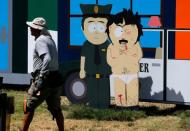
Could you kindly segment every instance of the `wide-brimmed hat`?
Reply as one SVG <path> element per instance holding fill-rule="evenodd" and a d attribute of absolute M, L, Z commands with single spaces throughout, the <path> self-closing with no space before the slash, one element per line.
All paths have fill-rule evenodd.
<path fill-rule="evenodd" d="M 35 28 L 33 29 L 44 30 L 42 29 L 47 28 L 46 20 L 45 19 L 41 17 L 39 17 L 35 18 L 32 22 L 27 21 L 26 24 L 30 27 Z"/>

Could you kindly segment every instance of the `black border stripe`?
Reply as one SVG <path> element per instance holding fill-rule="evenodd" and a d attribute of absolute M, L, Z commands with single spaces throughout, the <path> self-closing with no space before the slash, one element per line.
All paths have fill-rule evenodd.
<path fill-rule="evenodd" d="M 12 41 L 13 39 L 12 48 L 12 72 L 15 73 L 26 73 L 28 72 L 27 67 L 28 69 L 28 44 L 27 46 L 28 41 L 27 40 L 28 30 L 27 30 L 28 28 L 26 24 L 26 23 L 28 16 L 28 1 L 24 0 L 21 0 L 20 3 L 13 1 L 13 34 Z"/>
<path fill-rule="evenodd" d="M 164 57 L 162 58 L 164 58 L 163 73 L 163 87 L 164 85 L 163 89 L 164 87 L 163 92 L 163 100 L 166 101 L 166 97 L 167 91 L 166 93 L 167 89 L 167 32 L 166 34 L 167 30 L 168 29 L 164 29 L 164 33 L 165 31 L 164 36 Z"/>
<path fill-rule="evenodd" d="M 168 47 L 167 46 L 167 29 L 171 28 L 174 29 L 175 29 L 175 24 L 176 16 L 175 18 L 176 13 L 175 15 L 176 9 L 176 0 L 170 1 L 172 0 L 163 0 L 162 3 L 162 5 L 163 9 L 162 7 L 163 12 L 162 10 L 163 16 L 162 14 L 163 18 L 162 16 L 163 22 L 163 27 L 165 32 L 164 37 L 164 45 L 165 43 L 164 50 L 164 93 L 163 91 L 164 95 L 164 101 L 167 101 L 167 58 L 168 60 L 167 56 L 167 52 L 168 53 L 168 57 L 170 58 L 175 57 L 175 34 L 170 37 L 169 40 Z M 170 7 L 169 11 L 168 8 L 168 7 Z M 168 50 L 166 49 L 168 48 Z"/>

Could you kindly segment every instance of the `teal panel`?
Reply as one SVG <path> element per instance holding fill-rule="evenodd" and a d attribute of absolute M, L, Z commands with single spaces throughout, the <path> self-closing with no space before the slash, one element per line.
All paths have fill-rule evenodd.
<path fill-rule="evenodd" d="M 30 21 L 37 17 L 41 17 L 45 18 L 48 24 L 49 29 L 52 30 L 57 30 L 57 26 L 58 10 L 57 0 L 28 0 L 28 20 L 30 20 Z"/>

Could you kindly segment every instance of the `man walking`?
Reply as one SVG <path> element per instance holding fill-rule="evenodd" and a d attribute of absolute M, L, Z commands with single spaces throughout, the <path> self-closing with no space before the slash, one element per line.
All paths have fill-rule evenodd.
<path fill-rule="evenodd" d="M 29 26 L 31 31 L 31 35 L 35 37 L 35 47 L 33 55 L 33 71 L 32 75 L 33 79 L 32 83 L 29 89 L 27 94 L 27 98 L 24 102 L 24 122 L 21 131 L 27 131 L 32 120 L 34 115 L 35 109 L 45 100 L 48 106 L 48 109 L 56 120 L 57 125 L 59 129 L 59 131 L 64 131 L 64 118 L 61 110 L 60 103 L 60 87 L 61 77 L 58 72 L 58 54 L 55 43 L 52 38 L 47 28 L 46 22 L 44 18 L 38 17 L 39 18 L 35 18 L 32 22 L 26 22 L 28 26 Z"/>

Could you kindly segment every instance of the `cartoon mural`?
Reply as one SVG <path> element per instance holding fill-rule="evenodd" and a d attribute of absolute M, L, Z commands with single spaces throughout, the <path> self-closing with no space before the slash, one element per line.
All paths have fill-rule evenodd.
<path fill-rule="evenodd" d="M 142 51 L 139 42 L 140 37 L 143 33 L 142 32 L 142 26 L 140 23 L 140 18 L 138 14 L 134 15 L 131 10 L 128 10 L 124 9 L 123 11 L 116 14 L 111 17 L 110 18 L 107 25 L 107 32 L 112 42 L 113 43 L 109 45 L 107 52 L 107 61 L 110 66 L 111 66 L 112 70 L 112 75 L 110 75 L 110 84 L 111 88 L 115 90 L 115 101 L 116 105 L 121 106 L 134 106 L 138 105 L 139 97 L 138 73 L 139 71 L 139 62 L 142 57 Z"/>
<path fill-rule="evenodd" d="M 27 33 L 28 31 L 25 22 L 37 16 L 41 16 L 45 18 L 49 21 L 49 29 L 55 41 L 57 41 L 57 45 L 59 53 L 59 68 L 64 77 L 64 85 L 63 91 L 69 100 L 73 103 L 81 103 L 86 101 L 87 88 L 83 81 L 79 78 L 80 62 L 80 54 L 83 44 L 86 39 L 83 32 L 81 29 L 81 21 L 84 15 L 80 8 L 80 4 L 92 4 L 103 5 L 112 4 L 111 14 L 115 14 L 122 11 L 124 8 L 132 10 L 134 13 L 138 12 L 143 28 L 143 36 L 140 37 L 139 43 L 143 51 L 143 57 L 140 61 L 139 84 L 140 82 L 140 101 L 152 101 L 167 102 L 190 105 L 190 98 L 188 85 L 190 80 L 190 60 L 190 44 L 188 43 L 190 34 L 190 25 L 188 20 L 190 19 L 189 7 L 190 1 L 188 0 L 118 0 L 92 0 L 70 0 L 66 1 L 60 0 L 28 0 L 30 1 L 22 0 L 19 2 L 12 2 L 12 0 L 0 1 L 0 27 L 0 77 L 3 77 L 3 84 L 29 85 L 30 81 L 29 73 L 32 68 L 30 52 L 32 51 L 31 37 L 27 37 Z M 116 83 L 122 83 L 123 81 L 119 79 L 114 82 Z M 114 98 L 114 93 L 111 88 L 111 98 Z M 100 12 L 100 8 L 99 8 L 95 10 Z M 86 70 L 86 75 L 85 79 L 87 79 L 87 70 Z"/>
<path fill-rule="evenodd" d="M 111 9 L 112 5 L 108 5 L 86 4 L 81 4 L 80 6 L 84 16 L 82 20 L 82 28 L 83 32 L 87 39 L 88 40 L 84 42 L 81 53 L 80 75 L 81 79 L 85 78 L 87 82 L 87 100 L 90 106 L 98 108 L 106 108 L 109 106 L 110 102 L 110 98 L 109 77 L 110 72 L 111 74 L 110 68 L 106 61 L 106 51 L 109 44 L 108 37 L 105 31 L 106 31 L 106 26 Z"/>

